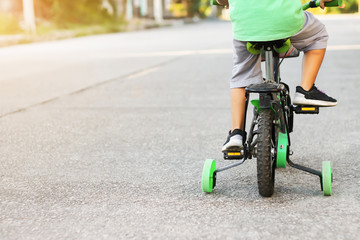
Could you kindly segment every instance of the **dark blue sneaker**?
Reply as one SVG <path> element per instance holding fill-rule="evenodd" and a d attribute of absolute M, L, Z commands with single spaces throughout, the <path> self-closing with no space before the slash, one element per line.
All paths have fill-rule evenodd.
<path fill-rule="evenodd" d="M 239 129 L 235 129 L 234 131 L 229 131 L 229 134 L 226 141 L 223 146 L 222 151 L 223 152 L 230 151 L 241 151 L 243 148 L 243 142 L 245 141 L 246 137 L 246 132 L 243 131 Z"/>
<path fill-rule="evenodd" d="M 320 90 L 314 85 L 313 86 L 309 91 L 305 91 L 301 86 L 297 86 L 295 96 L 293 102 L 294 105 L 305 105 L 320 106 L 325 107 L 336 106 L 337 104 L 337 100 L 329 96 L 324 92 Z"/>

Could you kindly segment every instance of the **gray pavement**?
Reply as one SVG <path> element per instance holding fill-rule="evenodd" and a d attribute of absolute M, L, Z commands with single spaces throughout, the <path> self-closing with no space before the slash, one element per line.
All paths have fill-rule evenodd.
<path fill-rule="evenodd" d="M 322 18 L 331 36 L 326 58 L 317 82 L 319 87 L 338 99 L 339 104 L 336 108 L 321 109 L 319 116 L 295 116 L 295 129 L 292 135 L 293 161 L 319 169 L 323 160 L 331 160 L 334 174 L 333 197 L 323 197 L 318 178 L 290 168 L 277 170 L 274 197 L 264 199 L 257 193 L 255 160 L 249 160 L 240 167 L 218 175 L 218 185 L 212 194 L 203 194 L 200 186 L 202 166 L 206 158 L 215 158 L 218 166 L 225 166 L 220 150 L 231 124 L 230 117 L 228 80 L 231 74 L 232 63 L 231 44 L 231 27 L 229 22 L 209 21 L 189 25 L 129 33 L 104 35 L 52 42 L 0 48 L 0 129 L 2 137 L 0 141 L 0 239 L 276 239 L 359 239 L 360 205 L 360 162 L 359 82 L 360 70 L 360 18 L 355 16 Z M 282 66 L 282 78 L 294 89 L 300 80 L 301 58 L 285 60 Z"/>

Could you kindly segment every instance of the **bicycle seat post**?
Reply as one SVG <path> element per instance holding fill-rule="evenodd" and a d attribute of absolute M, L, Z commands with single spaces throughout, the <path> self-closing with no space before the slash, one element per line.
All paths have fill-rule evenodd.
<path fill-rule="evenodd" d="M 266 81 L 269 82 L 273 82 L 275 81 L 274 76 L 274 66 L 273 55 L 273 51 L 271 47 L 267 46 L 264 51 L 265 51 L 265 58 L 266 76 Z"/>

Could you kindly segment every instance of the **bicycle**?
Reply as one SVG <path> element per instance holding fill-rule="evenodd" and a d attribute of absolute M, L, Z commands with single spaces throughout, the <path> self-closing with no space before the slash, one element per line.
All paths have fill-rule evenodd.
<path fill-rule="evenodd" d="M 319 114 L 319 106 L 292 106 L 289 94 L 289 86 L 280 79 L 280 58 L 299 57 L 299 51 L 292 47 L 289 39 L 282 39 L 282 40 L 263 42 L 247 42 L 248 51 L 254 54 L 262 54 L 262 58 L 265 62 L 266 77 L 263 83 L 252 85 L 246 88 L 245 120 L 246 118 L 250 93 L 258 93 L 260 98 L 251 100 L 251 104 L 254 106 L 253 117 L 248 136 L 245 142 L 243 151 L 228 151 L 224 153 L 224 160 L 238 160 L 239 162 L 216 170 L 216 163 L 214 159 L 207 159 L 204 164 L 202 175 L 202 191 L 211 193 L 216 185 L 216 180 L 217 174 L 224 171 L 238 166 L 244 163 L 248 159 L 257 158 L 257 172 L 258 190 L 260 194 L 265 197 L 270 197 L 274 194 L 275 172 L 275 168 L 285 168 L 287 164 L 292 167 L 309 173 L 318 176 L 320 179 L 321 190 L 325 196 L 331 196 L 333 177 L 330 161 L 322 161 L 322 171 L 318 171 L 295 163 L 290 160 L 290 155 L 292 155 L 291 147 L 290 134 L 293 130 L 294 114 Z M 303 10 L 320 6 L 320 0 L 316 1 L 313 0 L 303 5 Z M 342 6 L 342 0 L 335 0 L 330 2 L 325 3 L 325 7 Z M 218 5 L 216 0 L 211 0 L 213 5 Z M 244 121 L 244 130 L 245 126 L 246 121 Z"/>

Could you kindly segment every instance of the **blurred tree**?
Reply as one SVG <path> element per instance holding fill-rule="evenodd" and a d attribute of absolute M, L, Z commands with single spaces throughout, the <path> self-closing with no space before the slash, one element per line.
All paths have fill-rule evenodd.
<path fill-rule="evenodd" d="M 0 12 L 7 13 L 9 13 L 17 15 L 22 15 L 22 0 L 0 0 Z"/>
<path fill-rule="evenodd" d="M 34 0 L 35 14 L 37 18 L 41 18 L 43 19 L 50 20 L 52 17 L 51 10 L 50 12 L 54 0 Z"/>
<path fill-rule="evenodd" d="M 53 17 L 53 21 L 60 27 L 66 27 L 70 25 L 77 24 L 84 24 L 82 25 L 100 23 L 106 21 L 110 21 L 114 18 L 108 12 L 108 11 L 102 8 L 102 0 L 79 0 L 75 1 L 71 0 L 54 0 L 51 9 L 51 13 Z"/>
<path fill-rule="evenodd" d="M 209 1 L 210 0 L 200 0 L 199 3 L 198 8 L 198 12 L 201 18 L 202 17 L 208 17 L 211 13 L 212 12 L 211 7 Z"/>
<path fill-rule="evenodd" d="M 326 13 L 354 13 L 358 11 L 358 5 L 360 1 L 358 0 L 343 0 L 344 4 L 345 2 L 345 7 L 343 9 L 334 7 L 326 9 Z"/>
<path fill-rule="evenodd" d="M 17 17 L 9 13 L 0 13 L 0 34 L 14 34 L 22 32 L 19 24 L 19 21 Z"/>
<path fill-rule="evenodd" d="M 196 14 L 196 16 L 205 17 L 209 15 L 211 11 L 210 6 L 210 1 L 208 0 L 186 0 L 187 12 L 187 16 L 190 17 L 194 17 Z M 184 4 L 184 1 L 183 2 Z"/>
<path fill-rule="evenodd" d="M 115 19 L 120 16 L 118 16 L 118 0 L 107 0 L 108 4 L 106 6 L 111 8 L 111 11 L 107 11 L 107 10 L 103 8 L 103 4 L 104 0 L 38 0 L 34 0 L 36 16 L 39 18 L 47 20 L 53 22 L 60 27 L 66 27 L 72 24 L 88 24 L 101 23 L 105 21 L 110 21 Z"/>
<path fill-rule="evenodd" d="M 24 24 L 25 30 L 29 33 L 36 33 L 36 25 L 35 18 L 34 1 L 32 0 L 23 0 L 23 10 Z"/>
<path fill-rule="evenodd" d="M 20 20 L 23 19 L 22 10 L 22 0 L 1 0 L 0 3 L 0 34 L 13 34 L 21 32 L 22 30 L 20 26 Z"/>
<path fill-rule="evenodd" d="M 109 5 L 112 7 L 112 10 L 114 17 L 118 17 L 118 2 L 115 0 L 108 0 Z"/>
<path fill-rule="evenodd" d="M 199 4 L 200 0 L 187 0 L 187 7 L 188 17 L 194 17 L 195 14 L 198 13 Z"/>

